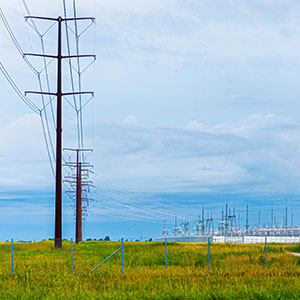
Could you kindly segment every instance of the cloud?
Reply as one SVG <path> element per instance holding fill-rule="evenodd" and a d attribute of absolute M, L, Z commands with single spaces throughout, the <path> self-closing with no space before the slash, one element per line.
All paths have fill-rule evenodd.
<path fill-rule="evenodd" d="M 130 115 L 128 116 L 124 119 L 124 123 L 127 124 L 132 124 L 130 125 L 135 124 L 136 124 L 136 116 L 134 115 Z"/>
<path fill-rule="evenodd" d="M 1 185 L 3 190 L 19 189 L 21 188 L 26 190 L 34 188 L 42 189 L 49 186 L 49 178 L 52 183 L 52 179 L 50 176 L 50 171 L 44 144 L 39 116 L 35 114 L 26 114 L 0 129 L 0 141 L 1 145 L 0 153 L 1 157 L 0 159 L 1 173 L 5 174 L 1 180 Z"/>
<path fill-rule="evenodd" d="M 252 114 L 245 118 L 234 122 L 226 122 L 209 126 L 193 121 L 188 123 L 185 129 L 161 127 L 153 128 L 137 126 L 131 127 L 114 124 L 99 124 L 97 130 L 99 134 L 95 146 L 99 159 L 96 163 L 101 168 L 101 174 L 97 179 L 101 185 L 101 180 L 118 180 L 148 191 L 199 191 L 203 189 L 211 194 L 226 190 L 232 192 L 250 193 L 247 189 L 251 187 L 251 193 L 288 193 L 298 191 L 298 186 L 300 163 L 299 157 L 300 151 L 300 136 L 298 132 L 298 124 L 289 119 L 271 114 Z"/>
<path fill-rule="evenodd" d="M 291 0 L 261 1 L 218 0 L 214 1 L 182 0 L 156 0 L 150 1 L 128 0 L 78 1 L 78 15 L 93 15 L 95 6 L 97 19 L 96 36 L 96 50 L 98 55 L 96 88 L 97 102 L 89 116 L 84 109 L 85 146 L 93 145 L 95 150 L 90 158 L 98 175 L 94 180 L 102 192 L 108 182 L 116 182 L 116 190 L 122 184 L 150 193 L 167 192 L 171 194 L 169 201 L 182 192 L 186 195 L 192 192 L 204 195 L 220 195 L 236 193 L 241 197 L 263 195 L 297 194 L 300 176 L 298 99 L 299 83 L 296 78 L 299 71 L 298 47 L 300 34 L 299 3 Z M 25 114 L 27 107 L 20 103 L 3 79 L 0 84 L 2 102 L 0 124 L 0 148 L 1 190 L 30 190 L 35 194 L 42 190 L 53 191 L 54 185 L 47 157 L 38 116 Z M 32 87 L 34 79 L 29 76 L 25 65 L 2 26 L 0 30 L 1 37 L 0 55 L 8 70 L 22 90 L 39 90 Z M 24 10 L 20 8 L 17 0 L 3 1 L 2 7 L 12 28 L 25 52 L 42 52 L 38 47 L 39 39 L 29 27 L 24 25 Z M 33 15 L 58 16 L 62 11 L 62 1 L 46 1 L 28 0 L 27 3 Z M 77 144 L 74 118 L 68 105 L 64 101 L 64 146 L 71 147 Z M 45 39 L 47 53 L 55 55 L 57 36 L 54 26 Z M 87 30 L 81 45 L 82 54 L 94 52 L 92 34 Z M 54 63 L 50 72 L 51 88 L 56 90 L 56 67 Z M 92 76 L 84 74 L 82 90 L 90 90 L 85 85 L 93 83 Z M 69 76 L 65 73 L 63 86 L 66 91 L 70 90 Z M 38 26 L 45 29 L 50 24 L 40 21 Z M 93 119 L 97 122 L 95 128 L 90 128 Z M 154 197 L 146 198 L 142 201 L 152 202 Z M 62 69 L 68 71 L 69 66 L 65 64 Z"/>

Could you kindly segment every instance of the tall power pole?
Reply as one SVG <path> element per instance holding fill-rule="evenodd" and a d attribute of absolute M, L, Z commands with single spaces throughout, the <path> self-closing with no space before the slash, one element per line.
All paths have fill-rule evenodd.
<path fill-rule="evenodd" d="M 57 93 L 41 92 L 35 92 L 29 91 L 25 92 L 25 95 L 29 93 L 34 94 L 51 95 L 57 97 L 57 109 L 56 132 L 56 173 L 55 196 L 55 248 L 62 248 L 62 96 L 81 94 L 93 94 L 93 92 L 78 92 L 62 93 L 62 59 L 67 58 L 95 57 L 95 55 L 78 55 L 62 56 L 62 22 L 85 20 L 90 20 L 94 21 L 94 18 L 89 17 L 77 18 L 64 18 L 64 19 L 60 16 L 57 18 L 53 18 L 34 16 L 26 16 L 25 19 L 35 19 L 58 22 L 58 51 L 57 55 L 50 55 L 40 54 L 24 53 L 24 56 L 28 55 L 35 56 L 57 59 Z"/>
<path fill-rule="evenodd" d="M 78 151 L 77 153 L 77 174 L 76 193 L 76 243 L 79 243 L 81 240 L 82 242 L 82 192 L 81 173 L 81 164 L 78 160 Z"/>
<path fill-rule="evenodd" d="M 87 181 L 89 170 L 93 166 L 86 162 L 80 162 L 80 152 L 87 151 L 92 151 L 92 149 L 77 149 L 65 148 L 64 151 L 71 151 L 76 152 L 76 162 L 65 162 L 65 166 L 69 167 L 72 170 L 76 169 L 76 174 L 72 176 L 66 176 L 64 181 L 70 184 L 72 188 L 75 188 L 75 190 L 68 191 L 71 198 L 75 198 L 72 196 L 76 195 L 75 200 L 75 235 L 76 243 L 82 242 L 82 216 L 83 206 L 82 204 L 85 199 L 88 203 L 89 199 L 82 196 L 83 192 L 83 187 L 88 187 L 92 186 L 92 181 Z"/>
<path fill-rule="evenodd" d="M 57 122 L 56 135 L 56 177 L 55 200 L 55 248 L 62 248 L 62 89 L 62 75 L 61 62 L 62 58 L 61 49 L 61 25 L 62 19 L 60 16 L 58 19 L 58 44 L 57 67 Z"/>

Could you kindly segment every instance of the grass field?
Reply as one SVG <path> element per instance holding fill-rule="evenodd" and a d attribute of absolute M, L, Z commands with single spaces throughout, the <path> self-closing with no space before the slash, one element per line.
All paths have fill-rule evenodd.
<path fill-rule="evenodd" d="M 12 277 L 10 266 L 10 243 L 0 243 L 0 299 L 296 299 L 300 299 L 300 258 L 292 256 L 288 252 L 300 252 L 300 245 L 268 245 L 268 270 L 264 269 L 264 247 L 260 244 L 211 244 L 211 272 L 207 272 L 207 244 L 194 244 L 172 243 L 168 245 L 168 270 L 164 265 L 164 243 L 158 242 L 124 242 L 124 276 L 121 275 L 121 256 L 120 252 L 93 273 L 89 271 L 113 252 L 120 247 L 120 242 L 84 242 L 78 245 L 74 245 L 74 274 L 70 273 L 70 242 L 63 242 L 63 250 L 54 250 L 53 242 L 45 241 L 36 243 L 22 244 L 15 244 L 14 249 L 15 270 Z"/>

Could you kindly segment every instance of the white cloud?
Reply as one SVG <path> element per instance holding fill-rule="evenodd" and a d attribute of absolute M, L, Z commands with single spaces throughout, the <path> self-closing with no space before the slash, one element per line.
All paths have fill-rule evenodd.
<path fill-rule="evenodd" d="M 2 176 L 1 181 L 1 185 L 3 189 L 19 188 L 23 188 L 26 190 L 35 187 L 39 190 L 49 186 L 49 179 L 52 184 L 52 179 L 50 176 L 50 167 L 47 160 L 47 156 L 43 139 L 40 120 L 38 115 L 34 114 L 27 114 L 12 122 L 6 126 L 0 129 L 0 141 L 1 145 L 0 154 L 0 168 Z"/>
<path fill-rule="evenodd" d="M 204 124 L 197 122 L 199 121 L 194 120 L 189 122 L 188 122 L 185 128 L 189 130 L 198 130 L 200 131 L 205 129 L 205 128 Z"/>
<path fill-rule="evenodd" d="M 102 179 L 111 180 L 118 180 L 149 191 L 158 190 L 183 191 L 206 189 L 212 193 L 225 189 L 233 192 L 244 191 L 248 185 L 252 193 L 264 191 L 299 191 L 297 183 L 300 178 L 300 135 L 298 131 L 298 124 L 289 119 L 269 114 L 253 114 L 236 122 L 230 122 L 209 126 L 193 121 L 188 123 L 185 129 L 159 127 L 161 128 L 132 127 L 116 125 L 101 124 L 96 131 L 100 133 L 94 150 L 99 154 L 99 161 L 95 163 L 100 166 L 103 176 L 98 178 L 100 185 Z"/>
<path fill-rule="evenodd" d="M 136 122 L 137 120 L 135 115 L 131 115 L 127 116 L 124 120 L 124 123 L 127 124 L 136 124 Z"/>

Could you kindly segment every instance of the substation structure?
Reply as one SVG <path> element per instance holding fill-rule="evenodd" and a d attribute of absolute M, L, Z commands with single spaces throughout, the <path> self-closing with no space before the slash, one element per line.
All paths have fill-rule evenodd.
<path fill-rule="evenodd" d="M 178 224 L 178 219 L 176 215 L 173 231 L 170 235 L 170 230 L 166 228 L 166 224 L 164 220 L 164 227 L 162 231 L 162 236 L 157 238 L 153 238 L 153 241 L 165 241 L 165 240 L 177 242 L 206 242 L 209 240 L 216 243 L 223 243 L 227 242 L 238 243 L 265 243 L 265 237 L 267 237 L 268 242 L 275 243 L 300 243 L 300 229 L 298 226 L 294 226 L 293 222 L 294 216 L 292 212 L 291 217 L 291 221 L 288 225 L 288 209 L 286 206 L 282 224 L 278 223 L 274 215 L 274 209 L 271 209 L 270 217 L 270 221 L 265 224 L 261 224 L 261 211 L 258 211 L 258 222 L 251 227 L 249 221 L 249 209 L 246 205 L 246 213 L 245 224 L 241 226 L 240 214 L 236 215 L 235 208 L 231 209 L 227 203 L 224 211 L 222 209 L 221 218 L 215 230 L 212 213 L 205 213 L 205 209 L 202 209 L 202 213 L 194 223 L 194 227 L 190 228 L 191 224 L 186 217 L 185 222 Z"/>

